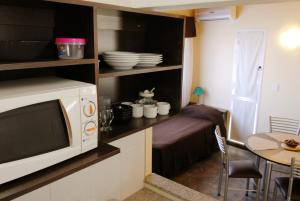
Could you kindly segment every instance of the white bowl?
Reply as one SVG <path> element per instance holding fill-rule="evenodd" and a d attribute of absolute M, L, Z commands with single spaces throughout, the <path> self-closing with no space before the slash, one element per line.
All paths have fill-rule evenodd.
<path fill-rule="evenodd" d="M 139 54 L 132 52 L 115 51 L 110 51 L 112 52 L 104 52 L 103 55 L 106 56 L 132 56 L 139 57 Z"/>
<path fill-rule="evenodd" d="M 122 57 L 127 58 L 140 58 L 140 56 L 138 55 L 130 55 L 132 54 L 124 55 L 111 55 L 103 54 L 104 59 L 105 57 L 118 58 L 124 58 Z"/>
<path fill-rule="evenodd" d="M 115 69 L 120 69 L 120 70 L 124 69 L 125 70 L 133 68 L 138 62 L 136 61 L 130 62 L 126 62 L 110 61 L 105 61 L 106 63 Z"/>
<path fill-rule="evenodd" d="M 110 67 L 116 70 L 130 70 L 134 67 L 127 67 L 121 66 L 123 67 L 119 66 L 112 66 Z"/>
<path fill-rule="evenodd" d="M 162 62 L 150 63 L 142 63 L 140 62 L 136 65 L 139 67 L 152 67 L 156 66 L 160 63 Z"/>
<path fill-rule="evenodd" d="M 116 60 L 108 59 L 104 59 L 105 62 L 109 62 L 122 63 L 138 63 L 139 61 L 140 60 L 135 60 L 137 59 L 133 60 L 128 60 L 122 59 Z"/>

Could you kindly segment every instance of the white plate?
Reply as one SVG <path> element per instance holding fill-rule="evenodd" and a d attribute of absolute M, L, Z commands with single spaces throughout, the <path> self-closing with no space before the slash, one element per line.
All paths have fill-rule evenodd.
<path fill-rule="evenodd" d="M 122 62 L 110 61 L 106 61 L 107 64 L 113 67 L 118 68 L 122 68 L 129 69 L 135 66 L 138 62 Z"/>
<path fill-rule="evenodd" d="M 113 69 L 118 70 L 129 70 L 133 68 L 134 67 L 121 67 L 111 66 Z"/>
<path fill-rule="evenodd" d="M 139 54 L 132 52 L 115 51 L 110 51 L 112 52 L 104 52 L 103 55 L 108 56 L 137 56 L 138 58 Z"/>
<path fill-rule="evenodd" d="M 162 63 L 163 62 L 144 62 L 140 61 L 137 63 L 142 64 L 147 64 L 152 65 L 150 64 L 155 65 Z"/>
<path fill-rule="evenodd" d="M 135 65 L 139 62 L 137 61 L 126 62 L 114 61 L 104 61 L 107 63 L 119 65 L 131 65 L 129 64 Z"/>
<path fill-rule="evenodd" d="M 142 63 L 150 63 L 148 62 L 152 63 L 161 62 L 164 60 L 146 60 L 140 59 L 139 61 Z"/>
<path fill-rule="evenodd" d="M 153 67 L 157 66 L 157 64 L 153 64 L 152 62 L 152 64 L 146 63 L 139 63 L 135 66 L 140 67 Z"/>
<path fill-rule="evenodd" d="M 137 58 L 141 58 L 137 55 L 105 55 L 104 53 L 103 57 L 105 57 L 118 58 L 122 57 Z"/>
<path fill-rule="evenodd" d="M 143 59 L 162 59 L 164 57 L 141 57 L 141 56 L 138 58 Z"/>
<path fill-rule="evenodd" d="M 292 151 L 296 151 L 296 152 L 300 151 L 300 145 L 299 145 L 295 147 L 290 147 L 288 146 L 284 143 L 282 143 L 281 146 L 283 148 L 286 150 Z"/>
<path fill-rule="evenodd" d="M 138 56 L 145 58 L 158 58 L 156 57 L 161 58 L 162 58 L 162 55 L 152 55 L 154 56 L 148 55 L 141 55 L 141 54 Z"/>
<path fill-rule="evenodd" d="M 139 62 L 139 60 L 137 59 L 104 59 L 104 61 L 117 62 L 126 62 L 124 63 L 129 62 Z"/>
<path fill-rule="evenodd" d="M 139 60 L 139 58 L 137 57 L 103 57 L 105 61 L 106 60 Z"/>
<path fill-rule="evenodd" d="M 161 63 L 163 62 L 161 61 L 154 62 L 152 61 L 150 62 L 142 61 L 137 62 L 140 64 L 156 64 L 154 65 Z"/>
<path fill-rule="evenodd" d="M 139 55 L 143 57 L 156 57 L 157 56 L 162 57 L 163 55 L 162 54 L 148 53 L 140 53 Z"/>

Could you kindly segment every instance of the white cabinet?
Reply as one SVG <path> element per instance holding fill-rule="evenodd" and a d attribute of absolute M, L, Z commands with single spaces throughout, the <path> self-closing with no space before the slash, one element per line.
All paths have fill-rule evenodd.
<path fill-rule="evenodd" d="M 120 165 L 120 154 L 114 156 L 82 170 L 50 184 L 51 201 L 105 201 L 111 199 L 120 199 L 120 179 L 119 181 L 120 173 L 119 169 Z"/>
<path fill-rule="evenodd" d="M 123 200 L 144 187 L 145 167 L 146 161 L 148 161 L 145 156 L 146 152 L 151 153 L 152 146 L 150 144 L 146 146 L 146 132 L 144 130 L 112 142 L 111 145 L 120 148 L 120 153 L 107 159 L 81 170 L 25 195 L 14 200 L 15 201 L 94 201 L 105 201 L 113 199 Z M 148 147 L 148 151 L 144 150 Z"/>
<path fill-rule="evenodd" d="M 121 200 L 123 200 L 142 188 L 144 184 L 145 166 L 145 130 L 138 132 L 128 136 L 120 139 L 109 144 L 120 148 L 120 154 L 121 162 L 120 171 L 121 177 L 120 175 L 121 189 Z"/>
<path fill-rule="evenodd" d="M 106 201 L 112 199 L 120 199 L 120 153 L 114 156 L 93 165 L 79 171 L 54 182 L 46 186 L 27 194 L 16 199 L 13 201 Z"/>

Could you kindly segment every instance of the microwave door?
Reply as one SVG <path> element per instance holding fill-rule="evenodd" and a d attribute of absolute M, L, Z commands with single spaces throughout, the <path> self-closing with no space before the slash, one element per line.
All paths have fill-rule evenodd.
<path fill-rule="evenodd" d="M 68 122 L 66 120 L 59 100 L 51 100 L 53 101 L 48 101 L 21 107 L 1 113 L 0 114 L 0 164 L 10 162 L 35 156 L 69 147 L 70 143 L 68 127 Z"/>
<path fill-rule="evenodd" d="M 72 141 L 73 143 L 72 138 L 72 129 L 69 117 L 66 109 L 62 101 L 60 100 L 59 99 L 59 103 L 64 117 L 66 126 L 67 128 L 67 129 L 68 134 L 70 145 Z"/>

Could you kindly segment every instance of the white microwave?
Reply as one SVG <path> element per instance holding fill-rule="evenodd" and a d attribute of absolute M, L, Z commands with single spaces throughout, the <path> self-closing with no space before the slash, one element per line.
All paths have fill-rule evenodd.
<path fill-rule="evenodd" d="M 98 126 L 97 103 L 97 93 L 96 86 L 88 83 L 54 77 L 26 79 L 0 82 L 0 184 L 13 180 L 58 163 L 92 149 L 98 147 Z"/>

